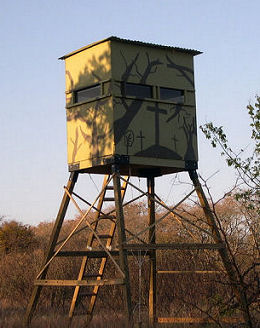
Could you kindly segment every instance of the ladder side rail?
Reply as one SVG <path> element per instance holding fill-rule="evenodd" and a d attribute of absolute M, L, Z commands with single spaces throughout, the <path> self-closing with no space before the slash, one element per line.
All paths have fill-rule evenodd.
<path fill-rule="evenodd" d="M 94 309 L 96 303 L 100 285 L 96 285 L 93 289 L 92 294 L 88 308 L 87 315 L 87 322 L 90 322 L 92 318 Z M 116 228 L 116 223 L 112 222 L 109 234 L 112 237 L 107 240 L 106 246 L 108 249 L 111 245 L 115 234 Z M 99 275 L 96 280 L 101 280 L 103 277 L 105 270 L 107 262 L 107 257 L 103 258 L 102 258 L 99 271 Z M 123 182 L 121 189 L 121 196 L 122 202 L 123 202 L 126 192 L 129 179 L 129 176 L 124 178 L 127 180 Z"/>

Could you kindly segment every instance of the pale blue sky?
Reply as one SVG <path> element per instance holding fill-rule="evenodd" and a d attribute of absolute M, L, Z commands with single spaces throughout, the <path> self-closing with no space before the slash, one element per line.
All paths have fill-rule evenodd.
<path fill-rule="evenodd" d="M 62 186 L 66 183 L 68 176 L 66 160 L 66 134 L 64 84 L 64 63 L 56 59 L 64 54 L 95 41 L 114 35 L 119 37 L 200 50 L 205 53 L 195 58 L 195 74 L 197 98 L 198 125 L 210 121 L 224 125 L 232 144 L 239 147 L 249 143 L 248 121 L 245 108 L 249 101 L 254 102 L 255 95 L 260 93 L 260 22 L 259 18 L 260 1 L 222 0 L 215 1 L 185 0 L 181 1 L 169 0 L 93 1 L 41 0 L 0 0 L 0 71 L 1 109 L 0 113 L 1 131 L 0 147 L 1 151 L 0 174 L 0 214 L 30 224 L 53 219 L 56 214 L 63 191 Z M 212 191 L 217 197 L 233 183 L 233 176 L 225 167 L 224 163 L 199 132 L 200 172 L 206 178 L 219 169 L 219 174 L 210 181 Z M 171 176 L 157 182 L 158 191 L 165 193 L 167 182 L 171 180 Z M 93 185 L 89 185 L 88 193 L 93 197 Z"/>

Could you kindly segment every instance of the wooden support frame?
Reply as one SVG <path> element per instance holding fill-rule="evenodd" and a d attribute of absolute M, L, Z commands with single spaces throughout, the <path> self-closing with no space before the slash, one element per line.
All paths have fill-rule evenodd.
<path fill-rule="evenodd" d="M 193 183 L 194 189 L 189 193 L 174 207 L 170 208 L 155 194 L 155 176 L 147 176 L 147 192 L 144 192 L 126 179 L 120 176 L 120 167 L 115 164 L 112 168 L 112 174 L 105 179 L 100 193 L 92 204 L 72 191 L 78 178 L 79 172 L 71 172 L 50 239 L 48 248 L 40 271 L 34 283 L 34 289 L 26 311 L 24 327 L 29 327 L 33 313 L 36 307 L 42 288 L 46 286 L 52 286 L 75 287 L 68 318 L 72 319 L 80 287 L 92 286 L 93 290 L 87 318 L 91 320 L 99 288 L 108 285 L 120 285 L 123 290 L 125 311 L 129 327 L 133 326 L 133 318 L 130 281 L 129 274 L 128 256 L 140 254 L 149 258 L 149 283 L 148 310 L 149 328 L 161 323 L 203 323 L 212 321 L 204 318 L 168 318 L 158 317 L 156 310 L 157 306 L 156 288 L 157 274 L 220 274 L 220 271 L 200 270 L 187 271 L 175 270 L 157 270 L 156 259 L 157 250 L 207 250 L 218 251 L 219 253 L 241 309 L 246 327 L 251 328 L 250 321 L 250 316 L 248 312 L 246 295 L 239 284 L 239 278 L 233 267 L 227 250 L 199 180 L 196 171 L 190 171 L 189 175 Z M 170 243 L 166 244 L 156 243 L 156 227 L 170 214 L 189 234 L 193 239 L 195 243 Z M 82 263 L 77 280 L 58 280 L 46 279 L 49 264 L 56 257 L 82 257 Z M 147 196 L 148 208 L 148 227 L 138 232 L 129 231 L 125 226 L 124 207 L 143 196 Z M 84 220 L 91 209 L 96 210 L 96 216 L 93 222 L 86 221 L 86 227 L 78 230 L 79 223 L 66 238 L 61 241 L 57 242 L 67 209 L 70 201 L 76 206 L 81 215 L 80 223 Z M 176 211 L 177 207 L 195 192 L 196 193 L 208 224 L 208 230 L 198 226 Z M 87 249 L 80 251 L 62 251 L 63 247 L 70 238 L 86 228 L 91 232 L 87 241 Z M 112 239 L 103 244 L 95 230 L 100 219 L 107 219 L 112 223 L 109 235 L 113 236 L 117 228 L 118 240 L 117 247 L 111 247 Z M 101 265 L 99 273 L 95 279 L 83 278 L 88 258 L 101 258 Z M 110 279 L 104 279 L 103 274 L 108 257 L 113 262 L 121 276 Z M 213 243 L 199 243 L 195 235 L 188 230 L 189 225 L 213 238 Z M 132 186 L 142 194 L 123 204 L 123 200 L 127 184 Z M 115 208 L 108 212 L 101 210 L 104 199 L 115 202 Z M 161 205 L 168 212 L 157 219 L 155 214 L 155 204 Z M 80 209 L 73 196 L 78 198 L 90 207 L 87 214 Z M 114 197 L 105 197 L 105 189 L 114 190 Z M 91 247 L 93 238 L 99 242 L 100 249 Z M 148 243 L 139 237 L 148 232 Z M 232 318 L 227 318 L 225 322 L 233 323 Z M 113 187 L 107 185 L 111 180 L 113 183 Z M 123 186 L 120 185 L 123 180 Z M 125 237 L 128 232 L 128 238 Z M 96 200 L 98 203 L 95 207 Z"/>

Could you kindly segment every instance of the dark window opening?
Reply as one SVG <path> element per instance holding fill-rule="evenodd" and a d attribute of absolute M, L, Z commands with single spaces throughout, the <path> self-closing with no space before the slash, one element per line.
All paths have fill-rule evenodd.
<path fill-rule="evenodd" d="M 152 98 L 153 96 L 152 88 L 151 86 L 138 84 L 132 83 L 125 83 L 124 86 L 123 92 L 124 96 L 131 96 L 141 98 Z"/>
<path fill-rule="evenodd" d="M 182 90 L 167 88 L 160 87 L 160 99 L 163 100 L 173 101 L 174 102 L 183 104 L 184 102 L 184 91 Z"/>
<path fill-rule="evenodd" d="M 75 91 L 75 102 L 77 103 L 81 102 L 86 101 L 93 98 L 100 97 L 101 95 L 101 85 L 95 85 L 81 90 Z"/>

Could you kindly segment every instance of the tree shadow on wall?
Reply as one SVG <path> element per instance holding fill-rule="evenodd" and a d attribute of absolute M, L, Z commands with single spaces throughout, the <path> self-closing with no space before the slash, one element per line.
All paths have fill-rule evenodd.
<path fill-rule="evenodd" d="M 80 72 L 76 84 L 73 80 L 70 72 L 66 71 L 66 74 L 70 82 L 70 89 L 72 101 L 71 105 L 67 106 L 67 122 L 75 121 L 75 125 L 74 135 L 69 135 L 68 143 L 72 146 L 72 162 L 77 161 L 77 154 L 82 147 L 87 146 L 90 150 L 88 155 L 89 159 L 98 158 L 104 154 L 106 149 L 111 147 L 111 137 L 112 131 L 109 125 L 109 120 L 112 120 L 109 116 L 109 109 L 112 109 L 112 105 L 109 98 L 102 98 L 102 96 L 86 102 L 74 105 L 73 102 L 74 97 L 73 92 L 78 89 L 90 86 L 109 79 L 109 67 L 110 55 L 108 51 L 104 51 L 100 56 L 93 56 L 88 60 L 84 70 Z M 111 94 L 111 90 L 109 86 L 106 91 L 107 95 Z M 106 64 L 101 65 L 102 62 Z"/>
<path fill-rule="evenodd" d="M 73 106 L 68 106 L 67 111 L 67 121 L 78 121 L 79 123 L 75 128 L 74 135 L 70 135 L 68 141 L 72 146 L 72 162 L 77 161 L 77 153 L 85 146 L 90 147 L 89 158 L 99 158 L 107 154 L 108 149 L 112 150 L 111 142 L 119 143 L 125 135 L 134 119 L 142 108 L 143 102 L 139 99 L 114 98 L 112 104 L 110 96 L 112 95 L 111 85 L 107 82 L 109 84 L 106 89 L 106 98 L 102 97 L 94 99 L 91 101 Z M 158 68 L 163 65 L 181 72 L 183 77 L 191 84 L 193 84 L 189 75 L 194 73 L 186 68 L 173 65 L 173 60 L 166 55 L 164 60 L 160 58 L 151 59 L 149 52 L 137 52 L 135 56 L 127 58 L 121 50 L 121 60 L 123 64 L 120 80 L 126 82 L 134 77 L 138 84 L 146 84 L 150 76 L 157 72 Z M 92 56 L 88 61 L 84 69 L 80 74 L 76 83 L 73 80 L 69 72 L 66 73 L 70 81 L 70 88 L 72 92 L 85 86 L 89 86 L 111 79 L 110 67 L 111 55 L 108 51 L 104 51 L 100 56 Z M 173 114 L 165 116 L 165 121 L 169 126 L 169 130 L 174 129 L 174 121 L 178 120 L 178 126 L 181 132 L 181 139 L 186 141 L 184 154 L 184 159 L 195 159 L 195 152 L 193 148 L 193 139 L 196 135 L 194 118 L 190 123 L 190 118 L 183 106 L 178 105 L 174 105 Z M 141 152 L 134 154 L 138 156 L 167 158 L 171 159 L 182 159 L 181 155 L 171 149 L 161 146 L 158 141 L 160 136 L 157 137 L 157 142 Z M 120 117 L 113 122 L 113 110 L 117 110 L 117 106 L 120 113 L 124 113 Z M 115 87 L 121 88 L 121 83 L 115 83 Z M 142 55 L 142 61 L 139 59 Z"/>

